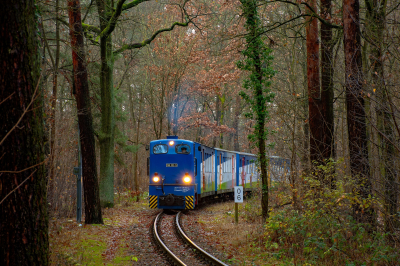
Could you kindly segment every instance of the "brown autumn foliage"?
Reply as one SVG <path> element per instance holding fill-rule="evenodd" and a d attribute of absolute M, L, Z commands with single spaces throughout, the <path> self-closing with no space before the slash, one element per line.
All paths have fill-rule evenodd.
<path fill-rule="evenodd" d="M 178 134 L 180 138 L 195 140 L 211 146 L 254 153 L 247 138 L 255 123 L 243 114 L 252 110 L 237 97 L 245 75 L 236 68 L 236 62 L 242 58 L 244 30 L 239 1 L 219 0 L 214 1 L 190 1 L 186 11 L 196 16 L 191 25 L 161 34 L 149 45 L 138 50 L 128 50 L 115 57 L 114 82 L 116 99 L 115 168 L 115 198 L 127 193 L 139 198 L 137 191 L 146 193 L 147 187 L 146 164 L 147 152 L 144 147 L 152 140 L 170 134 Z M 333 106 L 334 126 L 332 134 L 334 143 L 335 179 L 341 182 L 369 167 L 370 189 L 359 193 L 370 194 L 373 200 L 362 203 L 375 211 L 374 226 L 377 232 L 389 232 L 388 246 L 397 247 L 399 236 L 399 185 L 400 139 L 399 114 L 400 82 L 398 73 L 400 68 L 399 31 L 399 0 L 382 1 L 360 1 L 360 38 L 358 42 L 358 57 L 363 60 L 347 74 L 345 66 L 354 56 L 343 46 L 343 2 L 331 1 L 331 14 L 317 14 L 313 27 L 319 29 L 326 18 L 332 26 L 332 55 L 329 59 L 333 69 Z M 268 124 L 270 148 L 267 155 L 291 159 L 290 174 L 281 181 L 294 205 L 289 207 L 300 211 L 306 208 L 306 195 L 313 186 L 304 181 L 306 176 L 314 172 L 310 156 L 310 133 L 310 127 L 307 61 L 307 1 L 259 1 L 259 8 L 264 28 L 263 39 L 273 48 L 275 76 L 271 88 L 277 94 L 269 109 L 271 119 Z M 69 44 L 69 28 L 62 24 L 56 27 L 55 14 L 62 20 L 67 20 L 67 4 L 60 1 L 56 10 L 56 0 L 37 1 L 41 11 L 40 21 L 45 33 L 41 35 L 43 62 L 42 86 L 46 112 L 45 123 L 47 140 L 44 144 L 47 156 L 53 156 L 53 173 L 48 182 L 48 202 L 50 218 L 74 218 L 76 209 L 76 179 L 72 172 L 77 163 L 77 147 L 78 143 L 76 103 L 73 96 L 71 48 Z M 169 25 L 180 12 L 178 6 L 182 1 L 150 1 L 140 5 L 135 10 L 122 13 L 113 34 L 114 48 L 118 49 L 125 43 L 141 40 L 162 26 Z M 94 131 L 98 133 L 100 129 L 100 49 L 86 35 L 85 42 L 89 89 L 92 107 Z M 352 94 L 345 90 L 349 83 L 349 75 L 357 77 L 358 91 L 353 102 L 365 113 L 365 121 L 358 119 L 360 114 L 350 112 L 345 100 Z M 82 15 L 85 23 L 98 25 L 96 6 L 85 1 L 82 5 Z M 347 207 L 340 210 L 340 218 L 361 213 L 368 207 L 351 210 L 355 205 L 349 200 Z M 348 119 L 353 114 L 365 132 L 348 131 Z M 361 144 L 369 156 L 354 161 L 354 155 Z M 377 6 L 385 5 L 380 21 L 374 21 Z M 351 193 L 354 182 L 348 182 L 340 192 Z M 99 141 L 95 136 L 96 161 L 99 165 Z M 57 89 L 53 91 L 55 67 L 58 74 Z M 289 245 L 294 238 L 290 235 L 284 245 Z M 318 87 L 324 77 L 314 79 Z M 60 42 L 59 52 L 56 52 L 56 41 Z M 271 250 L 278 252 L 280 246 Z M 49 149 L 53 141 L 54 150 Z M 314 67 L 323 67 L 318 63 Z M 344 235 L 350 239 L 350 233 Z M 297 249 L 294 254 L 301 254 Z"/>

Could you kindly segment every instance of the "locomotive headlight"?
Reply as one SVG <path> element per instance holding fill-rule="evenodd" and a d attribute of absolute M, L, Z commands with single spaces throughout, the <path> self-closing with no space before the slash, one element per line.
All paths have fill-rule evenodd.
<path fill-rule="evenodd" d="M 153 180 L 154 182 L 158 182 L 160 179 L 157 172 L 155 172 L 154 175 Z"/>
<path fill-rule="evenodd" d="M 188 173 L 185 173 L 185 175 L 183 179 L 184 182 L 186 183 L 190 183 L 191 182 L 191 178 Z"/>
<path fill-rule="evenodd" d="M 174 141 L 170 141 L 169 144 L 171 146 L 175 145 L 174 144 Z"/>

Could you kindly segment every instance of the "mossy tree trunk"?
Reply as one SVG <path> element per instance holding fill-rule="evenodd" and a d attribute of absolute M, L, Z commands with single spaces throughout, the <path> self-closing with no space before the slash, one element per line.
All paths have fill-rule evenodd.
<path fill-rule="evenodd" d="M 266 143 L 268 132 L 265 126 L 268 118 L 267 102 L 272 102 L 274 96 L 269 89 L 271 82 L 270 80 L 275 73 L 270 66 L 272 61 L 271 50 L 264 43 L 261 37 L 261 24 L 257 8 L 257 0 L 241 0 L 243 13 L 246 20 L 245 26 L 247 31 L 246 42 L 246 49 L 242 52 L 246 59 L 242 62 L 238 62 L 238 67 L 249 72 L 249 76 L 244 82 L 244 88 L 252 92 L 248 94 L 242 91 L 240 95 L 250 104 L 256 120 L 254 134 L 249 135 L 249 139 L 253 145 L 258 146 L 258 159 L 261 171 L 262 189 L 262 197 L 261 201 L 262 209 L 262 214 L 264 218 L 268 218 L 268 183 L 267 168 Z M 246 117 L 253 117 L 253 115 L 248 113 Z"/>
<path fill-rule="evenodd" d="M 45 164 L 43 106 L 43 99 L 40 86 L 40 61 L 37 36 L 38 22 L 35 17 L 36 8 L 33 0 L 20 1 L 20 0 L 2 2 L 0 13 L 0 22 L 2 26 L 0 30 L 0 56 L 1 60 L 0 75 L 0 214 L 0 265 L 48 265 L 49 248 L 48 233 L 48 222 L 46 188 L 47 186 Z"/>
<path fill-rule="evenodd" d="M 100 82 L 101 96 L 101 130 L 99 135 L 100 151 L 100 177 L 99 181 L 100 191 L 100 201 L 102 207 L 114 207 L 114 140 L 115 118 L 114 90 L 113 85 L 113 76 L 114 60 L 112 50 L 112 38 L 111 34 L 106 34 L 100 38 L 101 62 Z M 97 4 L 100 22 L 100 30 L 103 31 L 107 28 L 108 23 L 110 19 L 111 10 L 109 8 L 113 2 L 109 1 L 96 1 Z"/>

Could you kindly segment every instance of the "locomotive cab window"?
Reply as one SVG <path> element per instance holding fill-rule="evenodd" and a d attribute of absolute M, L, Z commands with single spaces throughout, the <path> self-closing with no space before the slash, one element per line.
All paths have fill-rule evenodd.
<path fill-rule="evenodd" d="M 168 153 L 168 146 L 165 144 L 158 144 L 153 147 L 153 154 L 164 154 Z"/>
<path fill-rule="evenodd" d="M 190 154 L 190 146 L 186 144 L 180 144 L 175 146 L 175 150 L 177 154 Z"/>

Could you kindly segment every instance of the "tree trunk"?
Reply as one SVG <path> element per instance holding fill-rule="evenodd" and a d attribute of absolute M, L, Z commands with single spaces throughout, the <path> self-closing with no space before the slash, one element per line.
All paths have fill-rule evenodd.
<path fill-rule="evenodd" d="M 2 64 L 0 71 L 0 184 L 0 265 L 48 265 L 49 248 L 48 233 L 48 220 L 46 190 L 47 190 L 44 143 L 43 100 L 40 85 L 40 60 L 38 46 L 37 26 L 38 22 L 35 18 L 36 6 L 33 0 L 21 1 L 3 1 L 0 13 L 0 20 L 2 27 L 0 31 L 0 56 Z"/>
<path fill-rule="evenodd" d="M 216 95 L 216 125 L 219 126 L 221 114 L 221 99 L 218 93 Z M 217 139 L 215 136 L 213 139 L 213 147 L 216 147 L 217 143 Z"/>
<path fill-rule="evenodd" d="M 239 118 L 241 111 L 241 99 L 239 95 L 237 95 L 235 101 L 236 101 L 235 106 L 235 111 L 234 116 L 233 127 L 235 130 L 234 137 L 233 135 L 234 149 L 236 151 L 240 151 L 239 138 Z"/>
<path fill-rule="evenodd" d="M 321 94 L 322 110 L 324 121 L 322 128 L 322 133 L 323 137 L 322 142 L 324 146 L 323 148 L 322 157 L 326 159 L 335 157 L 334 142 L 334 112 L 333 103 L 334 99 L 333 80 L 334 69 L 333 68 L 333 50 L 334 44 L 332 38 L 332 28 L 328 25 L 321 23 Z M 331 15 L 331 0 L 321 0 L 322 15 L 329 23 Z"/>
<path fill-rule="evenodd" d="M 302 115 L 301 119 L 305 122 L 303 123 L 302 124 L 302 129 L 304 136 L 303 140 L 301 160 L 301 164 L 302 172 L 306 174 L 310 173 L 310 154 L 309 156 L 310 148 L 310 135 L 309 130 L 308 109 L 308 102 L 304 101 L 301 105 L 302 109 Z M 307 68 L 307 64 L 302 62 L 302 71 L 304 76 L 303 83 L 304 95 L 306 95 L 308 90 Z M 304 58 L 304 62 L 306 61 L 306 58 Z M 304 46 L 304 42 L 303 40 L 303 44 Z M 307 57 L 306 53 L 305 56 Z"/>
<path fill-rule="evenodd" d="M 367 25 L 366 29 L 367 35 L 367 39 L 370 43 L 371 53 L 372 86 L 376 92 L 377 103 L 376 108 L 378 135 L 378 146 L 381 164 L 380 168 L 384 183 L 385 207 L 385 230 L 388 232 L 395 232 L 396 222 L 394 219 L 397 213 L 398 203 L 398 185 L 396 181 L 395 158 L 395 150 L 394 146 L 395 140 L 395 135 L 392 123 L 393 119 L 390 106 L 389 95 L 385 82 L 384 69 L 382 60 L 383 56 L 383 42 L 385 26 L 386 6 L 387 1 L 373 0 L 366 1 L 367 11 Z"/>
<path fill-rule="evenodd" d="M 85 213 L 85 223 L 90 224 L 103 224 L 100 204 L 99 191 L 96 164 L 95 142 L 92 121 L 91 108 L 88 84 L 83 37 L 83 31 L 81 21 L 80 3 L 79 0 L 68 0 L 68 7 L 72 53 L 75 90 L 75 96 L 77 104 L 81 146 L 82 154 L 82 171 L 84 191 Z"/>
<path fill-rule="evenodd" d="M 269 216 L 268 212 L 269 192 L 267 170 L 266 143 L 267 134 L 265 127 L 267 116 L 267 108 L 266 103 L 272 101 L 272 96 L 269 92 L 268 88 L 269 84 L 269 80 L 273 75 L 273 70 L 268 67 L 272 58 L 269 56 L 270 50 L 264 46 L 263 42 L 260 36 L 260 19 L 258 15 L 256 0 L 241 0 L 242 5 L 243 15 L 246 19 L 246 28 L 249 34 L 246 38 L 247 46 L 245 51 L 243 52 L 247 58 L 246 63 L 239 68 L 251 71 L 250 77 L 244 84 L 246 89 L 252 89 L 253 95 L 252 94 L 253 103 L 252 107 L 255 114 L 256 125 L 252 141 L 255 141 L 259 150 L 258 159 L 260 166 L 262 185 L 262 200 L 261 198 L 262 213 L 264 220 Z M 240 94 L 249 100 L 250 95 Z"/>
<path fill-rule="evenodd" d="M 100 87 L 101 89 L 101 130 L 99 135 L 100 151 L 100 178 L 99 182 L 100 190 L 100 201 L 102 207 L 114 207 L 114 134 L 115 122 L 113 76 L 114 59 L 112 52 L 112 40 L 111 35 L 100 38 L 101 62 Z M 109 20 L 109 14 L 110 10 L 106 7 L 111 5 L 111 1 L 96 1 L 100 20 L 100 28 L 102 32 L 105 29 Z"/>
<path fill-rule="evenodd" d="M 56 6 L 55 10 L 56 14 L 56 50 L 53 74 L 53 91 L 51 101 L 51 124 L 50 131 L 51 129 L 50 138 L 50 159 L 49 166 L 50 170 L 49 179 L 50 186 L 49 191 L 50 195 L 54 190 L 55 164 L 54 166 L 55 160 L 55 143 L 56 121 L 56 106 L 57 100 L 58 78 L 58 70 L 60 51 L 59 23 L 58 19 L 59 15 L 59 2 L 60 1 L 56 0 Z M 50 49 L 49 52 L 50 54 Z"/>
<path fill-rule="evenodd" d="M 343 9 L 344 35 L 345 69 L 346 101 L 349 144 L 350 164 L 351 174 L 355 181 L 354 192 L 358 194 L 361 198 L 366 199 L 371 196 L 371 184 L 368 160 L 368 153 L 366 129 L 366 116 L 365 114 L 362 82 L 363 80 L 360 35 L 359 4 L 359 0 L 344 0 Z M 353 209 L 353 215 L 356 221 L 374 224 L 374 211 L 372 207 L 366 209 L 362 209 L 359 204 L 354 204 Z"/>
<path fill-rule="evenodd" d="M 224 117 L 225 113 L 224 108 L 225 99 L 225 95 L 224 93 L 221 97 L 220 102 L 220 118 L 219 125 L 221 126 L 224 122 Z M 223 149 L 224 147 L 224 138 L 223 133 L 220 133 L 219 144 L 219 148 Z"/>
<path fill-rule="evenodd" d="M 129 101 L 129 105 L 132 121 L 132 139 L 134 138 L 136 121 L 135 117 L 134 106 L 133 94 L 130 87 L 128 87 Z M 131 168 L 132 172 L 131 171 L 132 180 L 130 177 L 129 187 L 133 189 L 135 185 L 135 177 L 134 179 L 135 166 L 133 163 Z M 135 156 L 133 153 L 132 155 L 132 159 L 133 161 Z"/>
<path fill-rule="evenodd" d="M 173 123 L 172 121 L 173 127 L 173 135 L 177 135 L 178 133 L 178 126 L 179 114 L 180 98 L 181 86 L 178 85 L 177 91 L 176 98 L 174 101 L 174 106 Z"/>
<path fill-rule="evenodd" d="M 138 149 L 135 154 L 134 165 L 134 181 L 135 189 L 137 197 L 137 202 L 139 202 L 140 190 L 139 184 L 138 167 Z M 139 108 L 137 122 L 136 136 L 136 140 L 135 144 L 137 148 L 139 145 L 140 126 L 141 120 L 142 109 L 143 97 L 143 91 L 140 92 L 139 101 Z"/>
<path fill-rule="evenodd" d="M 310 143 L 310 158 L 312 162 L 315 161 L 320 165 L 323 161 L 323 157 L 322 155 L 324 151 L 323 138 L 323 130 L 320 130 L 324 123 L 324 119 L 322 111 L 322 106 L 320 88 L 319 65 L 319 52 L 318 29 L 318 23 L 317 19 L 313 17 L 309 17 L 307 20 L 306 34 L 307 54 L 307 71 L 308 91 L 309 113 Z M 317 10 L 316 0 L 310 0 L 310 6 L 315 10 Z M 308 13 L 312 13 L 312 10 L 307 9 Z"/>

